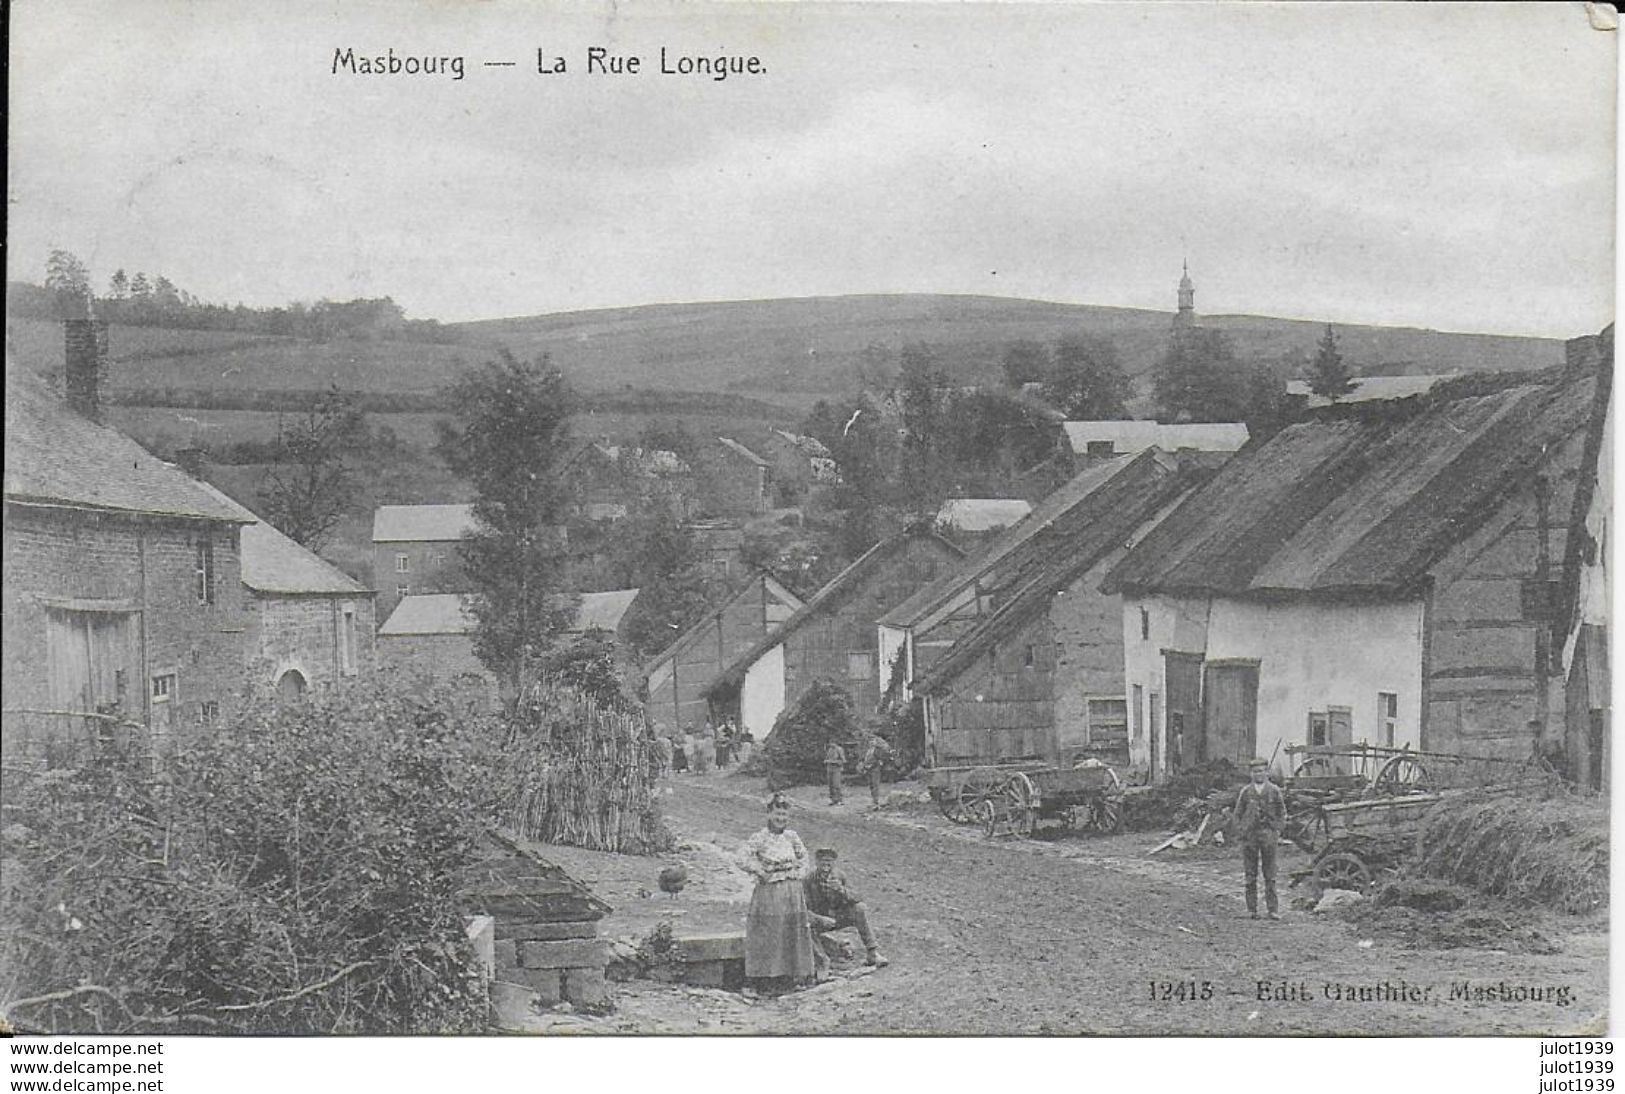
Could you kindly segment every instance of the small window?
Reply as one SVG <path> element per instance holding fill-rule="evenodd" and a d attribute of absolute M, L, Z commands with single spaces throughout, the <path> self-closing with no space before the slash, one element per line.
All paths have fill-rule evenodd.
<path fill-rule="evenodd" d="M 1143 607 L 1139 609 L 1140 621 L 1140 630 L 1142 640 L 1149 640 L 1149 611 Z"/>
<path fill-rule="evenodd" d="M 212 605 L 216 602 L 215 584 L 215 563 L 212 538 L 205 536 L 197 540 L 195 549 L 194 570 L 194 591 L 197 603 Z"/>
<path fill-rule="evenodd" d="M 726 559 L 715 559 L 713 564 L 717 572 L 723 576 L 727 576 L 729 572 L 729 561 Z"/>
<path fill-rule="evenodd" d="M 409 585 L 403 584 L 398 584 L 396 588 L 396 596 L 403 599 L 411 595 L 411 589 Z"/>
<path fill-rule="evenodd" d="M 1087 699 L 1088 740 L 1092 742 L 1126 740 L 1128 733 L 1128 716 L 1126 699 L 1121 698 Z"/>
<path fill-rule="evenodd" d="M 1033 667 L 1036 663 L 1036 646 L 1029 644 L 1025 646 L 1024 661 L 1024 667 Z"/>
<path fill-rule="evenodd" d="M 219 719 L 219 705 L 217 701 L 201 701 L 198 710 L 198 721 L 201 726 L 213 726 Z"/>
<path fill-rule="evenodd" d="M 176 674 L 170 673 L 152 677 L 151 684 L 151 698 L 154 703 L 169 701 L 174 695 L 176 686 Z"/>
<path fill-rule="evenodd" d="M 1135 683 L 1132 687 L 1132 706 L 1131 711 L 1133 735 L 1133 739 L 1137 741 L 1144 739 L 1144 697 L 1143 686 Z"/>
<path fill-rule="evenodd" d="M 356 633 L 355 612 L 353 606 L 345 605 L 342 611 L 339 644 L 340 667 L 342 675 L 356 675 Z"/>
<path fill-rule="evenodd" d="M 873 660 L 871 654 L 867 652 L 853 652 L 848 654 L 848 670 L 849 678 L 855 680 L 867 680 L 873 677 Z"/>
<path fill-rule="evenodd" d="M 1396 693 L 1378 692 L 1378 710 L 1381 735 L 1381 744 L 1385 747 L 1394 747 L 1397 729 L 1398 711 L 1398 697 Z"/>
<path fill-rule="evenodd" d="M 1112 457 L 1115 453 L 1114 441 L 1109 440 L 1086 441 L 1086 455 L 1093 458 L 1103 458 Z"/>
<path fill-rule="evenodd" d="M 1329 715 L 1325 712 L 1310 712 L 1308 716 L 1308 744 L 1313 747 L 1326 746 L 1329 742 Z"/>
<path fill-rule="evenodd" d="M 398 573 L 405 573 L 409 572 L 410 560 L 410 555 L 403 553 L 397 553 L 395 560 L 395 571 Z"/>

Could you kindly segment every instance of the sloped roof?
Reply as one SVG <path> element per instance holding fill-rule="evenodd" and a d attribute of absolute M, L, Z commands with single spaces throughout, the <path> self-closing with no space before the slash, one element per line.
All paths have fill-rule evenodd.
<path fill-rule="evenodd" d="M 829 449 L 818 439 L 809 435 L 793 433 L 782 429 L 776 429 L 772 431 L 786 442 L 801 450 L 807 455 L 828 458 L 832 455 Z"/>
<path fill-rule="evenodd" d="M 1441 382 L 1452 377 L 1446 375 L 1426 375 L 1351 377 L 1352 390 L 1334 400 L 1327 397 L 1314 394 L 1308 382 L 1303 380 L 1289 380 L 1286 385 L 1286 395 L 1305 398 L 1310 408 L 1339 404 L 1407 398 L 1425 393 Z"/>
<path fill-rule="evenodd" d="M 661 652 L 649 660 L 645 667 L 645 675 L 652 673 L 656 667 L 686 651 L 707 634 L 709 623 L 719 614 L 726 611 L 746 597 L 754 595 L 759 583 L 765 582 L 775 597 L 795 611 L 803 607 L 803 601 L 765 570 L 758 570 L 734 592 L 715 605 L 707 607 L 706 611 Z"/>
<path fill-rule="evenodd" d="M 1596 374 L 1549 370 L 1506 378 L 1464 377 L 1412 402 L 1368 404 L 1297 423 L 1231 459 L 1217 476 L 1140 542 L 1108 577 L 1107 588 L 1219 595 L 1412 594 L 1436 560 L 1488 520 L 1517 482 L 1542 464 L 1544 451 L 1587 427 Z"/>
<path fill-rule="evenodd" d="M 1154 446 L 1170 452 L 1186 448 L 1210 451 L 1237 451 L 1249 438 L 1247 427 L 1241 423 L 1187 423 L 1171 424 L 1139 420 L 1103 420 L 1099 421 L 1067 421 L 1062 424 L 1074 453 L 1085 454 L 1089 442 L 1110 441 L 1119 454 L 1135 453 Z"/>
<path fill-rule="evenodd" d="M 259 518 L 249 510 L 210 484 L 199 481 L 196 484 L 248 521 L 241 533 L 241 559 L 242 583 L 251 590 L 268 593 L 295 594 L 372 595 L 367 588 Z"/>
<path fill-rule="evenodd" d="M 745 458 L 758 466 L 764 467 L 769 466 L 768 461 L 733 439 L 719 436 L 717 440 L 726 448 Z"/>
<path fill-rule="evenodd" d="M 1160 452 L 1143 453 L 1085 501 L 1089 519 L 1073 523 L 1069 532 L 1047 544 L 1034 569 L 1024 575 L 1006 602 L 960 637 L 915 687 L 920 694 L 936 691 L 977 660 L 990 647 L 1047 609 L 1054 596 L 1084 575 L 1112 551 L 1122 547 L 1157 514 L 1208 475 L 1212 468 L 1194 460 L 1182 463 Z M 1087 594 L 1103 595 L 1092 589 Z"/>
<path fill-rule="evenodd" d="M 960 548 L 933 532 L 910 530 L 896 534 L 877 543 L 820 589 L 785 622 L 766 635 L 732 662 L 713 681 L 707 690 L 712 691 L 721 686 L 738 685 L 752 663 L 816 617 L 822 609 L 868 575 L 871 571 L 909 543 L 913 538 L 924 537 L 934 541 L 953 558 L 962 558 L 965 554 Z"/>
<path fill-rule="evenodd" d="M 936 523 L 941 526 L 963 532 L 983 532 L 1014 525 L 1032 511 L 1032 504 L 1024 499 L 990 498 L 955 498 L 945 501 L 936 516 Z"/>
<path fill-rule="evenodd" d="M 379 637 L 434 635 L 468 635 L 474 630 L 475 620 L 463 597 L 458 594 L 424 594 L 403 597 L 389 617 L 377 630 Z"/>
<path fill-rule="evenodd" d="M 4 492 L 7 499 L 19 502 L 237 523 L 253 520 L 225 503 L 180 470 L 154 456 L 130 438 L 75 413 L 33 377 L 8 368 L 4 444 Z"/>
<path fill-rule="evenodd" d="M 372 540 L 376 542 L 452 541 L 461 539 L 475 524 L 472 504 L 428 504 L 424 505 L 384 505 L 376 508 Z"/>
<path fill-rule="evenodd" d="M 595 630 L 616 631 L 628 609 L 636 598 L 640 590 L 634 588 L 610 591 L 583 593 L 580 597 L 580 604 L 572 630 L 578 631 Z"/>
<path fill-rule="evenodd" d="M 1102 461 L 1089 467 L 1041 500 L 1026 518 L 997 535 L 983 552 L 968 558 L 957 567 L 922 588 L 880 617 L 878 624 L 895 627 L 913 627 L 967 586 L 1007 565 L 1017 556 L 1047 547 L 1029 546 L 1032 541 L 1068 515 L 1097 489 L 1139 457 L 1124 456 Z"/>

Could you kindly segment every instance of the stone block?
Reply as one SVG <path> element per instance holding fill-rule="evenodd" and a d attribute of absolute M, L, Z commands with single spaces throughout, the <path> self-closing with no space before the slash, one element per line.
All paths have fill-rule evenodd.
<path fill-rule="evenodd" d="M 500 972 L 518 967 L 516 943 L 512 940 L 500 940 L 493 943 L 493 955 L 495 966 Z"/>
<path fill-rule="evenodd" d="M 676 955 L 680 960 L 687 962 L 718 961 L 745 958 L 745 937 L 743 932 L 731 931 L 689 935 L 673 938 L 673 944 Z"/>
<path fill-rule="evenodd" d="M 724 965 L 723 961 L 702 961 L 687 964 L 683 968 L 682 982 L 692 986 L 703 987 L 722 988 L 725 982 Z"/>
<path fill-rule="evenodd" d="M 490 997 L 496 1023 L 500 1028 L 509 1029 L 523 1028 L 527 1020 L 534 1015 L 537 993 L 524 985 L 499 980 L 491 982 Z"/>
<path fill-rule="evenodd" d="M 544 1007 L 552 1006 L 563 1000 L 561 971 L 557 969 L 535 969 L 517 968 L 505 974 L 513 981 L 531 990 L 536 995 L 536 1005 Z"/>
<path fill-rule="evenodd" d="M 484 977 L 488 980 L 494 977 L 496 968 L 494 920 L 490 916 L 477 915 L 465 917 L 465 929 L 476 956 L 476 963 Z"/>
<path fill-rule="evenodd" d="M 602 969 L 608 960 L 608 946 L 605 940 L 516 941 L 518 967 L 528 969 L 556 969 L 590 967 Z"/>
<path fill-rule="evenodd" d="M 597 922 L 589 921 L 563 922 L 547 922 L 506 918 L 498 918 L 496 922 L 496 939 L 501 940 L 559 940 L 597 937 Z"/>
<path fill-rule="evenodd" d="M 606 1003 L 608 996 L 605 975 L 602 967 L 569 968 L 563 971 L 564 997 L 575 1006 L 600 1007 Z"/>

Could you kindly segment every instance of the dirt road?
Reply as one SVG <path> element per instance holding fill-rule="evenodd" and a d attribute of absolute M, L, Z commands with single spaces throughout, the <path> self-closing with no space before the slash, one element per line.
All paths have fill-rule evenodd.
<path fill-rule="evenodd" d="M 1605 1025 L 1607 941 L 1600 924 L 1563 921 L 1553 928 L 1563 952 L 1547 956 L 1464 949 L 1415 949 L 1394 938 L 1365 938 L 1348 923 L 1296 910 L 1282 922 L 1249 919 L 1241 900 L 1238 856 L 1219 850 L 1145 855 L 1158 836 L 991 841 L 918 808 L 871 812 L 862 793 L 832 809 L 809 787 L 798 793 L 792 824 L 809 847 L 836 846 L 849 879 L 868 903 L 891 968 L 772 1001 L 750 1002 L 722 992 L 689 991 L 641 982 L 617 986 L 618 1015 L 580 1031 L 1010 1034 L 1557 1034 L 1593 1031 Z M 677 899 L 650 892 L 660 862 L 558 849 L 560 863 L 590 881 L 618 910 L 603 926 L 607 935 L 639 935 L 665 917 L 680 931 L 741 926 L 750 885 L 728 856 L 763 820 L 761 785 L 736 776 L 676 778 L 664 805 L 691 871 L 690 887 Z M 1282 894 L 1287 871 L 1303 860 L 1283 847 Z"/>

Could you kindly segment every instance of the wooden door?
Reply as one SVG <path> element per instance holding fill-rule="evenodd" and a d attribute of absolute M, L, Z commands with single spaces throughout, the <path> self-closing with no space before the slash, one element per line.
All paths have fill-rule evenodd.
<path fill-rule="evenodd" d="M 1159 762 L 1162 750 L 1161 745 L 1162 724 L 1161 713 L 1161 694 L 1153 690 L 1149 696 L 1148 726 L 1150 757 L 1150 771 L 1154 782 L 1160 773 Z"/>
<path fill-rule="evenodd" d="M 1202 762 L 1205 756 L 1205 747 L 1201 693 L 1203 655 L 1164 650 L 1167 715 L 1167 749 L 1168 769 L 1172 773 L 1191 765 Z"/>
<path fill-rule="evenodd" d="M 1205 760 L 1225 759 L 1244 766 L 1257 752 L 1257 708 L 1258 666 L 1256 662 L 1215 662 L 1205 665 L 1204 682 Z"/>
<path fill-rule="evenodd" d="M 1353 736 L 1352 719 L 1352 709 L 1345 707 L 1329 707 L 1327 712 L 1328 724 L 1328 742 L 1334 753 L 1341 752 L 1345 755 L 1333 757 L 1334 770 L 1339 774 L 1348 774 L 1351 763 L 1346 754 L 1352 749 Z"/>

